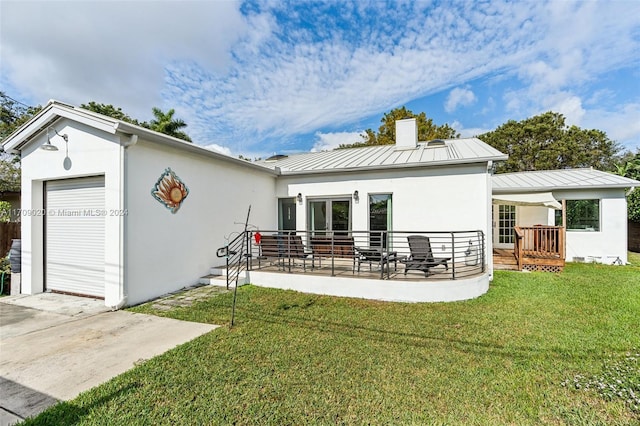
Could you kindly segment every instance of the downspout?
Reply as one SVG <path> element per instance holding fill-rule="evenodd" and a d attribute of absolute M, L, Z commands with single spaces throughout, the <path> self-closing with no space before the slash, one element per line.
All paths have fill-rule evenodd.
<path fill-rule="evenodd" d="M 124 274 L 126 254 L 125 233 L 126 224 L 125 223 L 127 215 L 122 215 L 119 224 L 119 234 L 120 238 L 119 251 L 120 271 L 119 302 L 115 305 L 110 307 L 112 311 L 120 310 L 126 305 L 128 298 L 127 292 L 125 290 L 125 283 L 126 283 Z M 126 189 L 126 169 L 127 163 L 126 159 L 127 155 L 127 148 L 134 146 L 138 140 L 138 135 L 130 135 L 127 140 L 123 138 L 120 159 L 120 180 L 121 184 L 120 197 L 120 206 L 123 211 L 127 210 L 125 193 Z"/>
<path fill-rule="evenodd" d="M 489 274 L 489 279 L 492 281 L 494 277 L 493 256 L 493 220 L 492 216 L 493 210 L 493 203 L 492 199 L 493 191 L 493 184 L 492 177 L 495 171 L 494 165 L 494 161 L 488 161 L 487 166 L 487 178 L 488 200 L 487 223 L 487 232 L 485 236 L 485 257 Z"/>

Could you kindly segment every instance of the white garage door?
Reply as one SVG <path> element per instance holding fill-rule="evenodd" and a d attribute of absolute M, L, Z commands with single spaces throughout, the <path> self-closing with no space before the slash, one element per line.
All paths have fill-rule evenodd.
<path fill-rule="evenodd" d="M 96 177 L 50 181 L 46 183 L 45 260 L 45 288 L 49 290 L 104 297 L 105 275 L 105 218 L 104 211 L 105 205 L 104 176 Z"/>

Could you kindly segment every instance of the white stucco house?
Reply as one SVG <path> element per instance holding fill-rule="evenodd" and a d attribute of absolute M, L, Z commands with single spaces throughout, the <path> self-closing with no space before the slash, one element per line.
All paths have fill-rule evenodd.
<path fill-rule="evenodd" d="M 331 266 L 331 277 L 312 274 L 293 280 L 281 271 L 251 270 L 251 283 L 328 294 L 390 300 L 423 301 L 468 299 L 487 292 L 492 275 L 493 235 L 496 225 L 494 209 L 511 209 L 514 201 L 492 202 L 492 193 L 551 192 L 558 200 L 599 199 L 599 227 L 567 238 L 567 256 L 607 261 L 614 255 L 626 262 L 626 215 L 623 189 L 640 184 L 632 180 L 614 182 L 608 187 L 590 186 L 588 194 L 576 186 L 517 186 L 518 176 L 501 181 L 491 174 L 493 163 L 508 157 L 476 138 L 419 142 L 414 119 L 398 121 L 396 145 L 281 156 L 254 163 L 237 159 L 134 125 L 52 100 L 41 112 L 3 142 L 4 150 L 20 154 L 22 163 L 22 294 L 56 291 L 104 298 L 106 306 L 117 307 L 136 304 L 198 282 L 218 261 L 215 252 L 241 230 L 251 204 L 251 230 L 296 231 L 304 243 L 305 272 L 307 255 L 318 270 L 323 259 L 310 252 L 313 237 L 322 234 L 351 238 L 351 246 L 372 245 L 377 231 L 385 234 L 384 250 L 389 274 L 392 260 L 399 281 L 358 275 L 365 251 L 355 251 L 347 276 L 336 276 L 334 255 L 322 264 Z M 435 280 L 429 277 L 430 269 L 410 271 L 412 255 L 406 237 L 417 234 L 430 236 L 433 257 L 445 259 Z M 555 224 L 555 213 L 547 207 L 517 206 L 513 224 Z M 262 249 L 253 238 L 251 250 L 260 258 Z M 582 241 L 596 236 L 592 244 Z M 585 252 L 582 247 L 600 247 Z"/>

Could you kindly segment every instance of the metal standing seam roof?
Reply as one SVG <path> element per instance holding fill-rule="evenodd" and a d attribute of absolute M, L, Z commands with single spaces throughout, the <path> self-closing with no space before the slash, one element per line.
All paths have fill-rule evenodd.
<path fill-rule="evenodd" d="M 506 160 L 508 156 L 476 138 L 465 138 L 444 140 L 444 146 L 428 147 L 426 143 L 420 142 L 416 148 L 396 150 L 395 145 L 388 145 L 342 149 L 330 151 L 304 153 L 291 155 L 287 157 L 271 161 L 263 160 L 257 164 L 277 170 L 283 175 L 292 174 L 311 174 L 315 173 L 381 169 L 389 168 L 431 166 L 450 164 L 459 164 Z"/>
<path fill-rule="evenodd" d="M 497 174 L 492 176 L 493 193 L 501 193 L 529 191 L 531 192 L 570 189 L 623 188 L 627 188 L 640 186 L 640 182 L 632 179 L 588 168 L 582 168 L 578 169 L 568 169 Z"/>

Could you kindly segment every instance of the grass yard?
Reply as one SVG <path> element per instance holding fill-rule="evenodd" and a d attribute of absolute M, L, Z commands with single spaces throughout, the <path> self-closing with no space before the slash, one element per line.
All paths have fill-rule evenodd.
<path fill-rule="evenodd" d="M 233 329 L 221 328 L 151 360 L 69 402 L 60 403 L 25 424 L 345 424 L 528 425 L 551 424 L 605 425 L 640 424 L 640 414 L 620 399 L 606 400 L 594 392 L 561 385 L 578 374 L 588 377 L 602 373 L 604 365 L 623 358 L 626 352 L 640 348 L 640 265 L 619 267 L 570 263 L 563 274 L 498 272 L 488 294 L 475 300 L 455 303 L 423 304 L 390 303 L 312 295 L 247 286 L 238 290 L 237 326 Z M 155 313 L 149 304 L 131 309 L 185 320 L 229 324 L 231 294 L 223 294 L 186 308 Z M 630 367 L 637 383 L 640 379 L 637 362 Z"/>

